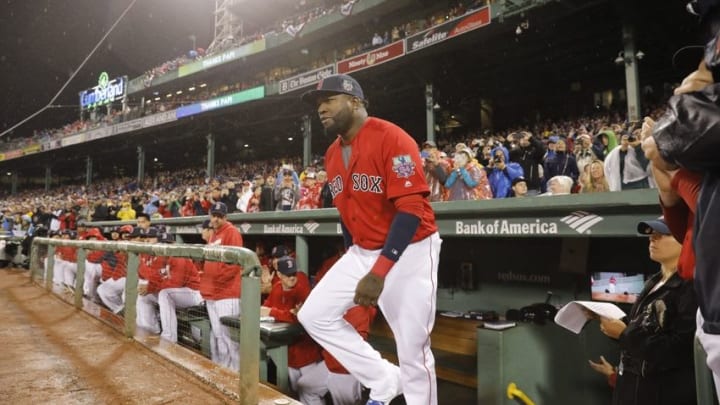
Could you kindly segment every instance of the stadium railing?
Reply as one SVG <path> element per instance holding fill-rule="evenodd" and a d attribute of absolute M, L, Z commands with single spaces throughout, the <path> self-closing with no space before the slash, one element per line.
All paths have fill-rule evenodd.
<path fill-rule="evenodd" d="M 49 292 L 53 290 L 54 255 L 56 246 L 71 246 L 77 249 L 77 269 L 74 292 L 74 305 L 79 309 L 83 309 L 83 287 L 85 271 L 85 259 L 88 250 L 116 251 L 127 252 L 128 260 L 125 290 L 126 294 L 124 317 L 124 334 L 131 339 L 135 336 L 136 322 L 136 306 L 138 279 L 139 254 L 147 254 L 155 256 L 181 257 L 199 260 L 216 261 L 241 265 L 243 269 L 241 296 L 240 339 L 240 352 L 242 356 L 240 363 L 240 403 L 244 405 L 258 404 L 258 393 L 260 362 L 260 264 L 258 258 L 254 252 L 246 248 L 218 246 L 152 244 L 106 241 L 87 241 L 41 238 L 34 238 L 30 256 L 30 275 L 32 281 L 42 281 Z M 46 247 L 47 271 L 41 256 Z"/>

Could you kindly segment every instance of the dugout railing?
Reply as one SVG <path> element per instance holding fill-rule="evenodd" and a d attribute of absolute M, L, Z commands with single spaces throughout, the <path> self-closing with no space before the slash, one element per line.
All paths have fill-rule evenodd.
<path fill-rule="evenodd" d="M 73 303 L 79 309 L 83 308 L 83 286 L 85 271 L 85 259 L 88 251 L 93 250 L 128 252 L 128 260 L 125 290 L 126 295 L 124 315 L 124 334 L 129 338 L 135 337 L 136 321 L 136 304 L 138 280 L 139 254 L 146 254 L 157 256 L 171 256 L 210 261 L 218 261 L 242 266 L 243 271 L 240 306 L 241 310 L 240 325 L 240 350 L 241 356 L 239 377 L 240 381 L 239 391 L 240 403 L 244 405 L 258 404 L 258 391 L 260 363 L 260 264 L 258 258 L 254 252 L 246 248 L 219 246 L 148 244 L 129 242 L 99 241 L 86 241 L 40 238 L 34 238 L 32 246 L 30 260 L 30 276 L 32 281 L 40 281 L 48 291 L 52 291 L 55 249 L 59 246 L 69 246 L 77 249 L 77 267 Z M 47 258 L 47 266 L 44 265 L 43 256 Z"/>
<path fill-rule="evenodd" d="M 662 215 L 658 202 L 657 191 L 649 189 L 607 193 L 577 194 L 566 196 L 542 197 L 480 201 L 458 201 L 433 204 L 441 236 L 448 244 L 444 249 L 461 240 L 480 241 L 484 238 L 499 238 L 507 240 L 509 244 L 532 244 L 543 238 L 557 238 L 568 244 L 569 248 L 574 248 L 573 241 L 592 240 L 617 240 L 627 241 L 638 237 L 635 226 L 638 222 Z M 246 239 L 261 240 L 266 237 L 294 237 L 298 269 L 308 272 L 309 256 L 320 254 L 315 250 L 319 245 L 312 240 L 325 240 L 329 237 L 341 238 L 337 211 L 333 209 L 282 212 L 237 213 L 228 215 L 228 221 L 233 223 Z M 153 225 L 162 225 L 170 232 L 180 237 L 199 234 L 201 222 L 207 217 L 153 219 Z M 698 390 L 699 398 L 713 398 L 712 382 L 704 365 L 703 353 L 700 348 L 696 353 Z M 104 221 L 91 223 L 107 232 L 116 226 L 135 222 Z M 511 300 L 510 296 L 495 297 L 499 300 Z M 483 295 L 493 294 L 489 289 L 484 289 Z M 497 386 L 504 390 L 507 384 Z M 528 393 L 537 396 L 533 391 Z"/>

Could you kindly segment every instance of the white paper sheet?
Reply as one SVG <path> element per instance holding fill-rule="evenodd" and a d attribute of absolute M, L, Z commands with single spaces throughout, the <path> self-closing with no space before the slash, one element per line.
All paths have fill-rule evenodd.
<path fill-rule="evenodd" d="M 588 301 L 574 301 L 567 304 L 559 310 L 555 317 L 555 323 L 577 334 L 579 334 L 586 323 L 590 318 L 583 309 L 585 309 L 600 316 L 612 319 L 621 319 L 627 315 L 618 307 L 611 303 Z"/>

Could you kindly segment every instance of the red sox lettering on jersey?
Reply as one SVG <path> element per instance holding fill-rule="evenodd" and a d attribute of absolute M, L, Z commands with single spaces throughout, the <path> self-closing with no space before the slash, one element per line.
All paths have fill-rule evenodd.
<path fill-rule="evenodd" d="M 382 193 L 383 191 L 381 187 L 382 177 L 378 176 L 374 176 L 363 173 L 353 173 L 351 177 L 353 184 L 353 191 L 357 191 L 378 193 Z"/>
<path fill-rule="evenodd" d="M 400 128 L 390 122 L 372 117 L 367 119 L 357 136 L 351 142 L 352 152 L 347 169 L 343 161 L 340 139 L 336 140 L 328 149 L 325 160 L 329 179 L 329 186 L 334 202 L 340 213 L 343 222 L 358 245 L 368 249 L 379 249 L 384 245 L 387 234 L 397 210 L 391 200 L 405 195 L 418 194 L 427 195 L 429 191 L 422 169 L 419 153 L 416 142 Z M 420 225 L 412 241 L 417 241 L 425 238 L 437 230 L 432 209 L 427 201 Z"/>

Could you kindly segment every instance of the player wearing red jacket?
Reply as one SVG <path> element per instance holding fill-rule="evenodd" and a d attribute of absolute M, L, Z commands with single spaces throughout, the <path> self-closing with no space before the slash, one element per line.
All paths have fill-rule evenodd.
<path fill-rule="evenodd" d="M 148 318 L 152 323 L 150 330 L 162 330 L 160 337 L 175 343 L 177 342 L 177 317 L 175 312 L 176 308 L 185 308 L 198 305 L 203 301 L 199 291 L 200 277 L 197 267 L 191 259 L 178 257 L 165 257 L 161 263 L 166 264 L 162 267 L 154 266 L 145 268 L 143 272 L 148 282 L 143 301 L 145 303 L 154 303 L 158 305 L 160 317 L 158 322 L 157 312 Z M 174 243 L 174 235 L 163 233 L 156 238 L 159 243 Z M 155 311 L 154 306 L 149 306 L 145 309 Z"/>
<path fill-rule="evenodd" d="M 239 265 L 233 265 L 221 262 L 205 261 L 201 278 L 200 291 L 205 300 L 213 332 L 217 340 L 217 353 L 213 354 L 213 358 L 218 360 L 219 364 L 237 371 L 239 367 L 239 345 L 231 339 L 229 329 L 221 323 L 220 318 L 224 316 L 238 316 L 240 312 L 240 295 L 242 270 Z M 210 220 L 214 230 L 208 245 L 243 247 L 243 240 L 238 230 L 231 223 L 226 220 L 227 212 L 227 206 L 223 203 L 217 202 L 210 207 Z"/>
<path fill-rule="evenodd" d="M 67 288 L 74 289 L 75 278 L 77 270 L 77 257 L 76 248 L 67 246 L 58 246 L 55 251 L 54 264 L 54 270 L 53 277 L 55 284 L 67 286 Z M 77 236 L 77 232 L 70 230 L 65 230 L 60 233 L 60 238 L 67 240 L 75 239 Z"/>
<path fill-rule="evenodd" d="M 340 216 L 341 226 L 348 250 L 311 293 L 299 314 L 299 319 L 308 333 L 344 365 L 346 369 L 371 391 L 368 404 L 387 404 L 402 392 L 408 404 L 437 404 L 436 375 L 429 337 L 435 318 L 438 261 L 441 242 L 438 234 L 433 211 L 426 198 L 429 192 L 416 142 L 403 130 L 390 122 L 368 116 L 364 94 L 359 84 L 349 75 L 333 75 L 322 80 L 316 89 L 303 95 L 303 100 L 315 106 L 327 135 L 338 137 L 327 150 L 325 158 L 329 187 Z M 355 304 L 367 306 L 378 304 L 395 335 L 400 368 L 385 361 L 342 316 Z"/>
<path fill-rule="evenodd" d="M 89 250 L 87 253 L 85 263 L 84 286 L 83 292 L 86 297 L 94 302 L 99 303 L 100 299 L 97 294 L 97 289 L 101 279 L 102 271 L 101 261 L 106 251 L 98 250 L 97 251 Z M 104 241 L 106 240 L 98 228 L 91 228 L 79 236 L 79 239 L 84 240 L 93 240 Z"/>
<path fill-rule="evenodd" d="M 102 274 L 100 277 L 100 284 L 97 289 L 97 294 L 101 301 L 112 311 L 117 314 L 125 308 L 125 278 L 127 271 L 127 266 L 128 256 L 126 252 L 115 252 L 107 251 L 103 253 L 101 264 L 102 268 Z M 133 230 L 132 225 L 124 225 L 114 229 L 110 234 L 113 241 L 125 240 L 132 234 Z"/>
<path fill-rule="evenodd" d="M 100 262 L 102 269 L 101 282 L 97 289 L 97 294 L 101 301 L 111 310 L 115 313 L 119 313 L 124 308 L 126 275 L 128 257 L 126 252 L 122 252 L 104 251 Z"/>
<path fill-rule="evenodd" d="M 166 267 L 168 263 L 168 257 L 159 256 L 155 256 L 148 254 L 140 254 L 139 259 L 138 276 L 139 280 L 137 289 L 138 293 L 136 308 L 136 321 L 138 326 L 155 334 L 161 334 L 161 329 L 159 323 L 158 313 L 155 308 L 155 304 L 157 304 L 157 294 L 160 290 L 162 282 L 161 274 L 166 271 Z M 156 227 L 151 227 L 146 230 L 139 228 L 135 228 L 133 235 L 137 242 L 148 243 L 158 243 L 158 231 Z"/>
<path fill-rule="evenodd" d="M 293 390 L 297 392 L 301 402 L 306 405 L 325 405 L 324 396 L 327 392 L 327 384 L 328 371 L 323 362 L 319 346 L 307 335 L 303 335 L 299 340 L 288 347 L 288 360 L 290 383 Z M 273 285 L 271 292 L 264 302 L 261 308 L 261 316 L 272 316 L 279 322 L 297 323 L 297 311 L 310 293 L 310 289 L 306 274 L 302 272 L 298 272 L 294 259 L 288 256 L 277 258 L 277 274 L 280 281 Z M 305 282 L 299 282 L 304 278 Z"/>

